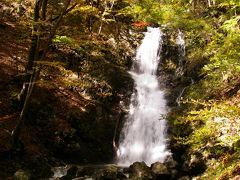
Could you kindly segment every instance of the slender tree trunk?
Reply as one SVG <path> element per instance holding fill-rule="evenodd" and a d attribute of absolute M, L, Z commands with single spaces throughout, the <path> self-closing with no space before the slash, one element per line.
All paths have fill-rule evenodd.
<path fill-rule="evenodd" d="M 42 5 L 41 17 L 44 22 L 46 20 L 46 16 L 47 8 L 48 0 L 43 0 Z"/>
<path fill-rule="evenodd" d="M 39 42 L 39 38 L 38 27 L 37 23 L 40 17 L 39 15 L 40 7 L 40 0 L 36 0 L 35 2 L 34 15 L 34 21 L 32 33 L 31 45 L 29 51 L 28 58 L 27 63 L 28 61 L 25 71 L 26 74 L 22 89 L 18 95 L 18 99 L 20 103 L 20 105 L 23 105 L 25 97 L 26 97 L 28 87 L 28 83 L 30 80 L 31 75 L 33 67 L 34 62 L 37 57 L 36 57 L 38 53 Z"/>
<path fill-rule="evenodd" d="M 17 146 L 19 141 L 19 137 L 23 126 L 26 113 L 28 109 L 29 104 L 32 92 L 33 92 L 35 85 L 40 73 L 40 69 L 36 69 L 36 66 L 34 69 L 34 64 L 36 61 L 43 60 L 47 54 L 48 48 L 52 40 L 56 33 L 57 28 L 58 28 L 63 17 L 66 13 L 66 12 L 70 11 L 73 7 L 67 9 L 69 6 L 71 0 L 68 0 L 66 4 L 65 3 L 65 8 L 56 20 L 56 22 L 53 27 L 45 44 L 44 43 L 44 48 L 41 57 L 39 57 L 39 49 L 41 38 L 40 40 L 39 30 L 40 28 L 34 24 L 32 40 L 31 45 L 29 52 L 28 62 L 26 70 L 27 72 L 31 71 L 30 75 L 28 75 L 26 80 L 23 85 L 22 93 L 24 101 L 22 110 L 16 126 L 12 133 L 12 150 L 16 149 Z M 39 14 L 40 14 L 40 5 L 41 1 L 43 3 L 42 10 L 42 18 L 46 19 L 46 14 L 47 0 L 42 1 L 40 0 L 36 0 L 36 2 L 34 12 L 34 22 L 38 22 L 39 18 L 40 18 Z M 76 6 L 75 4 L 74 7 Z"/>
<path fill-rule="evenodd" d="M 107 10 L 107 4 L 106 0 L 104 1 L 105 5 L 104 10 L 101 16 L 100 20 L 100 24 L 98 32 L 98 35 L 97 33 L 98 37 L 101 33 L 104 19 L 105 14 Z"/>
<path fill-rule="evenodd" d="M 14 150 L 18 147 L 19 141 L 19 136 L 21 132 L 24 121 L 25 115 L 28 109 L 30 99 L 32 92 L 33 91 L 36 80 L 40 72 L 40 70 L 34 70 L 34 72 L 31 76 L 28 86 L 27 90 L 27 94 L 25 98 L 24 104 L 19 118 L 16 126 L 13 132 L 12 133 L 12 149 Z"/>
<path fill-rule="evenodd" d="M 40 16 L 41 2 L 43 1 L 39 0 L 37 0 L 35 1 L 34 16 L 34 20 L 32 36 L 31 44 L 28 57 L 28 62 L 26 70 L 26 72 L 29 71 L 31 71 L 33 67 L 34 62 L 36 57 L 36 53 L 38 45 L 39 34 L 38 30 L 39 28 L 37 23 L 39 20 Z"/>

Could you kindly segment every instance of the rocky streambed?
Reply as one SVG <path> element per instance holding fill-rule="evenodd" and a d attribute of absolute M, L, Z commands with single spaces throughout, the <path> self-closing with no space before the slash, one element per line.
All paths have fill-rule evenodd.
<path fill-rule="evenodd" d="M 99 179 L 113 179 L 111 180 L 120 179 L 169 179 L 167 180 L 176 179 L 191 179 L 187 176 L 182 176 L 177 169 L 178 164 L 172 158 L 168 158 L 170 159 L 164 163 L 157 162 L 152 164 L 149 166 L 146 165 L 145 162 L 136 162 L 128 167 L 121 167 L 114 164 L 96 165 L 69 165 L 58 167 L 53 168 L 52 170 L 54 174 L 49 180 L 61 179 L 60 180 L 83 179 L 89 179 L 87 180 L 94 179 L 92 180 Z"/>

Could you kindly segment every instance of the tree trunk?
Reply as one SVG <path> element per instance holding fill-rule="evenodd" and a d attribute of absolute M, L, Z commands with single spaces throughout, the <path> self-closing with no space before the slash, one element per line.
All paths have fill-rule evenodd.
<path fill-rule="evenodd" d="M 13 132 L 12 133 L 12 150 L 13 150 L 17 149 L 19 140 L 19 136 L 21 132 L 24 121 L 25 115 L 28 109 L 30 98 L 31 95 L 34 87 L 34 83 L 35 83 L 38 76 L 40 72 L 40 70 L 37 70 L 35 73 L 35 69 L 31 76 L 28 86 L 27 90 L 27 94 L 25 98 L 24 104 L 19 118 L 16 126 Z"/>
<path fill-rule="evenodd" d="M 42 5 L 41 17 L 44 22 L 46 20 L 46 16 L 47 8 L 48 0 L 43 0 Z"/>
<path fill-rule="evenodd" d="M 18 95 L 18 99 L 20 103 L 20 105 L 22 105 L 24 104 L 24 100 L 26 96 L 28 87 L 28 82 L 30 81 L 31 73 L 32 75 L 33 66 L 34 62 L 38 55 L 39 39 L 37 23 L 40 17 L 39 18 L 40 4 L 40 0 L 36 0 L 35 2 L 34 15 L 34 21 L 32 33 L 31 45 L 29 51 L 28 58 L 27 63 L 28 61 L 25 71 L 26 75 L 24 81 L 23 86 L 19 94 Z"/>
<path fill-rule="evenodd" d="M 45 44 L 44 43 L 44 48 L 41 57 L 39 55 L 39 48 L 41 41 L 39 34 L 40 33 L 39 31 L 40 27 L 36 25 L 36 21 L 37 23 L 40 17 L 41 16 L 39 16 L 41 8 L 41 2 L 43 2 L 42 7 L 42 17 L 46 19 L 46 14 L 47 0 L 42 1 L 40 0 L 36 0 L 34 12 L 34 19 L 33 32 L 31 46 L 29 51 L 28 62 L 26 69 L 26 72 L 29 73 L 24 83 L 23 82 L 23 87 L 21 92 L 22 96 L 23 106 L 21 113 L 16 126 L 12 133 L 12 150 L 16 149 L 19 143 L 19 138 L 24 122 L 25 116 L 27 112 L 31 96 L 32 93 L 35 86 L 36 81 L 38 78 L 40 73 L 40 69 L 36 69 L 36 66 L 34 69 L 34 64 L 36 61 L 43 60 L 47 54 L 48 48 L 52 40 L 56 33 L 56 31 L 59 26 L 62 19 L 64 15 L 76 6 L 76 4 L 70 8 L 68 9 L 67 9 L 69 5 L 71 0 L 68 0 L 63 11 L 62 11 L 53 27 Z"/>
<path fill-rule="evenodd" d="M 105 5 L 104 10 L 101 16 L 100 20 L 100 24 L 98 32 L 98 35 L 97 33 L 98 37 L 101 33 L 104 19 L 105 14 L 107 10 L 107 4 L 106 0 L 104 1 Z"/>

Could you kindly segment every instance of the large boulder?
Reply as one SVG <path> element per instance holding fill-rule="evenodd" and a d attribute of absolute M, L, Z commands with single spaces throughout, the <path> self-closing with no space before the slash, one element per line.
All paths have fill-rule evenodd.
<path fill-rule="evenodd" d="M 153 171 L 154 173 L 155 174 L 157 179 L 170 179 L 171 177 L 171 175 L 167 167 L 167 166 L 162 163 L 159 162 L 153 163 L 151 166 L 152 173 Z"/>
<path fill-rule="evenodd" d="M 30 178 L 30 173 L 24 170 L 21 169 L 17 171 L 14 173 L 14 175 L 13 179 L 16 180 L 29 180 Z"/>
<path fill-rule="evenodd" d="M 151 170 L 146 164 L 145 162 L 136 162 L 131 165 L 130 164 L 129 171 L 128 169 L 130 179 L 154 179 L 156 178 L 155 174 Z"/>

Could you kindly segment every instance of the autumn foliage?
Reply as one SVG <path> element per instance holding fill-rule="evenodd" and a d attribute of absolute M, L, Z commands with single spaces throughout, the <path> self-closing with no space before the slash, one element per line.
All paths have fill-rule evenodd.
<path fill-rule="evenodd" d="M 132 23 L 132 27 L 133 26 L 137 28 L 141 28 L 151 25 L 149 24 L 151 23 L 142 21 L 139 21 Z"/>

